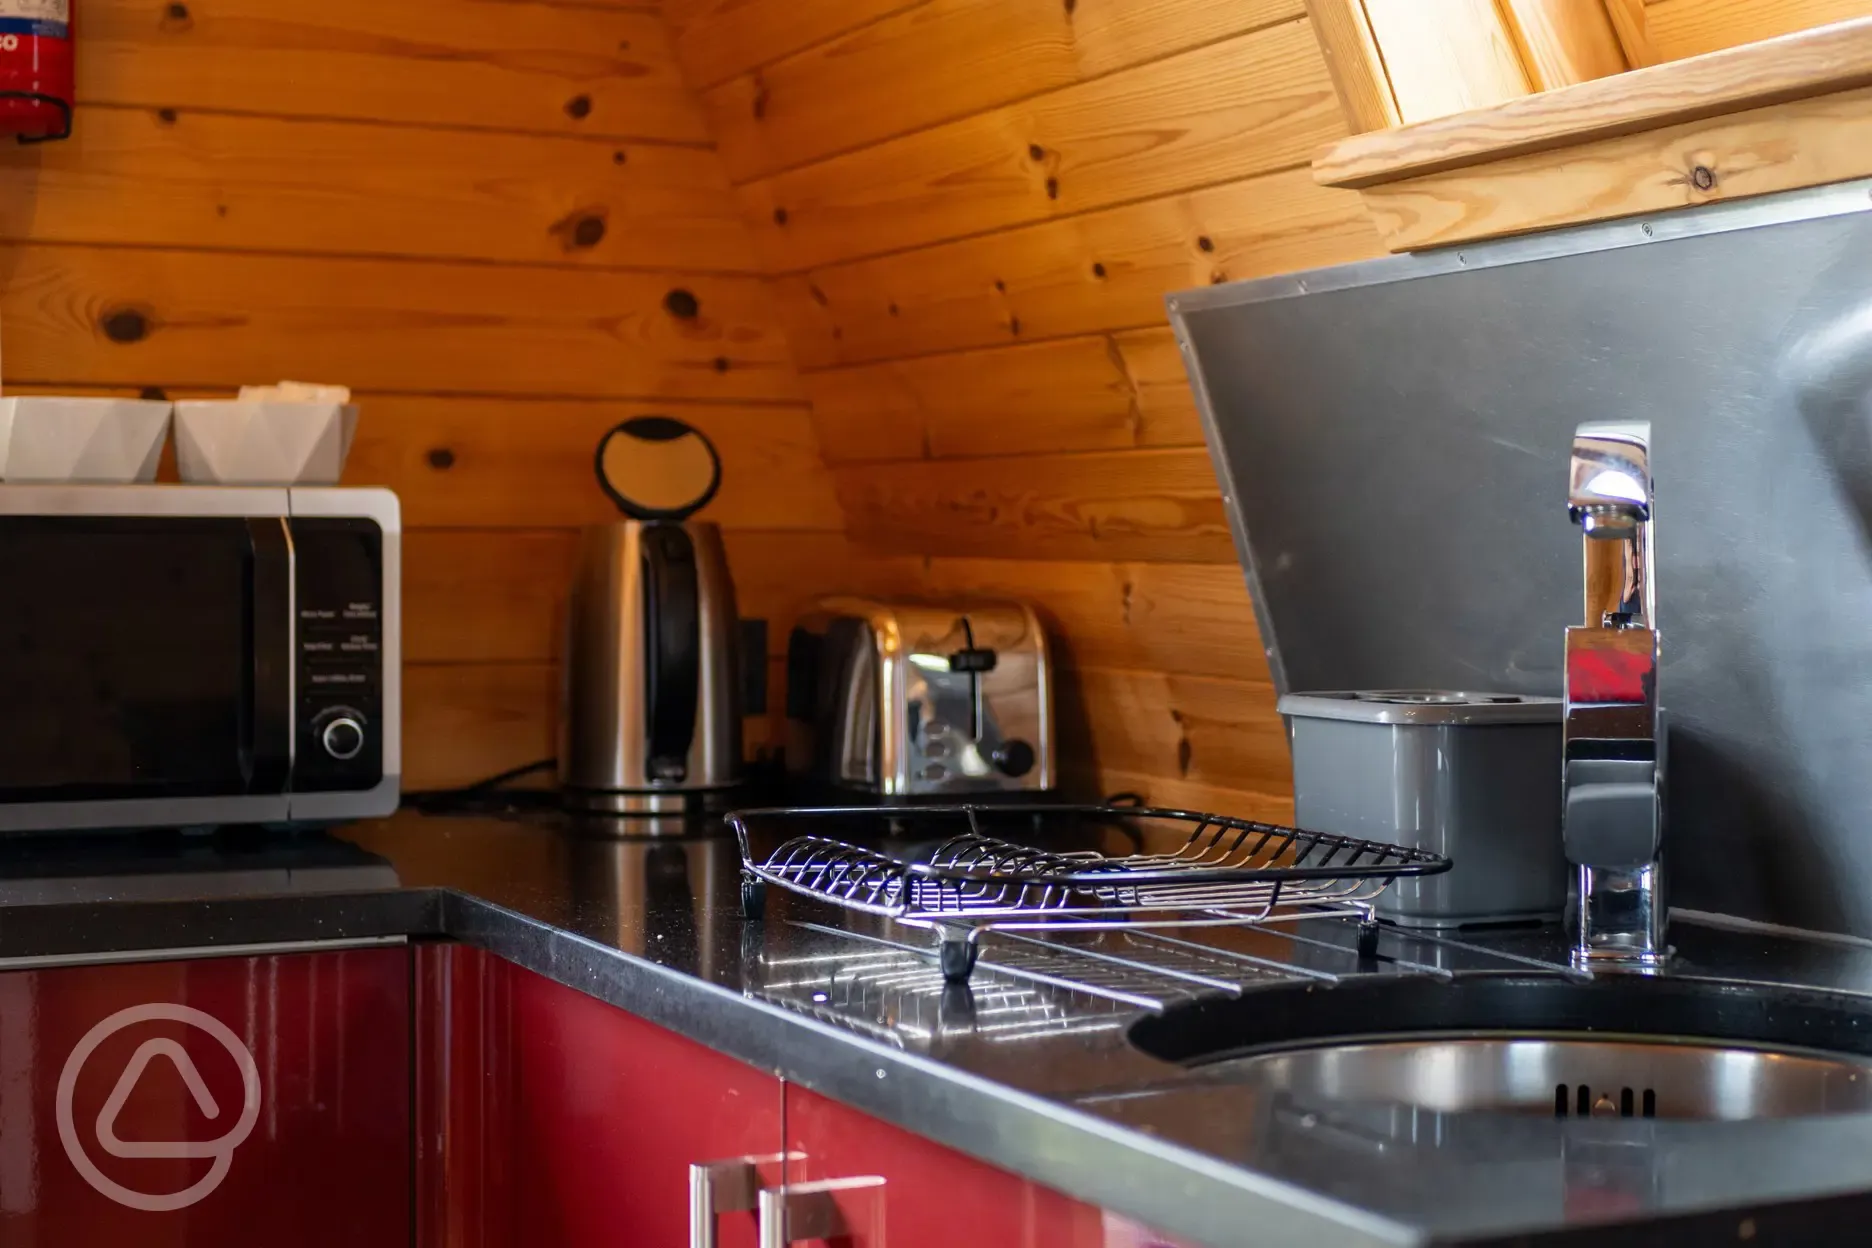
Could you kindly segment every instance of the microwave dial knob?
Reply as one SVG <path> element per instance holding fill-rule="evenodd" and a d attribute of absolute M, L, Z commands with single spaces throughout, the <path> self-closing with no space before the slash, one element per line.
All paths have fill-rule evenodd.
<path fill-rule="evenodd" d="M 365 744 L 365 731 L 362 714 L 350 708 L 339 707 L 320 717 L 318 725 L 320 742 L 326 754 L 334 760 L 347 761 L 358 756 Z"/>

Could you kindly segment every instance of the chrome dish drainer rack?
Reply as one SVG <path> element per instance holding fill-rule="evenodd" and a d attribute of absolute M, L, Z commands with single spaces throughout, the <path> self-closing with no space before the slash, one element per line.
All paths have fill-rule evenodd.
<path fill-rule="evenodd" d="M 1378 932 L 1372 901 L 1396 879 L 1448 871 L 1449 859 L 1417 849 L 1224 816 L 1139 806 L 1080 805 L 992 806 L 966 805 L 801 808 L 740 811 L 730 815 L 743 859 L 742 909 L 750 920 L 763 917 L 769 886 L 939 933 L 939 966 L 950 980 L 967 980 L 985 931 L 1089 931 L 1264 924 L 1318 917 L 1353 917 L 1359 921 L 1359 952 L 1374 953 Z M 1107 830 L 1138 842 L 1140 852 L 1114 854 L 1091 848 L 1040 848 L 1063 833 Z M 905 827 L 923 835 L 911 848 L 895 847 L 878 833 Z M 1161 852 L 1143 852 L 1144 833 L 1150 829 L 1175 830 Z M 864 838 L 831 835 L 855 825 L 868 831 Z M 1022 824 L 1018 841 L 1001 833 Z"/>

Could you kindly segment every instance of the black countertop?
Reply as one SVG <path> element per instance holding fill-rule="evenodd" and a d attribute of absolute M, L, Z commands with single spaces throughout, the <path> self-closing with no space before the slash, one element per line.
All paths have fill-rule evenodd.
<path fill-rule="evenodd" d="M 1366 1245 L 1442 1242 L 1654 1242 L 1667 1225 L 1691 1243 L 1864 1221 L 1872 1206 L 1872 1114 L 1736 1123 L 1315 1112 L 1232 1078 L 1227 1064 L 1187 1069 L 1145 1056 L 1125 1039 L 1131 1022 L 1178 1003 L 1309 981 L 1323 990 L 1358 977 L 1446 971 L 1528 972 L 1561 952 L 1550 931 L 1466 944 L 1429 943 L 1388 931 L 1376 965 L 1358 960 L 1349 927 L 1323 919 L 1288 935 L 1215 928 L 1197 936 L 1108 933 L 1074 940 L 991 933 L 968 990 L 945 986 L 928 955 L 928 935 L 776 893 L 761 924 L 742 920 L 735 842 L 713 826 L 674 837 L 617 836 L 650 824 L 546 815 L 426 817 L 410 813 L 325 834 L 16 839 L 0 843 L 0 959 L 34 961 L 406 936 L 460 939 L 896 1124 L 1197 1244 Z M 1683 972 L 1872 993 L 1872 948 L 1678 918 L 1673 930 Z"/>

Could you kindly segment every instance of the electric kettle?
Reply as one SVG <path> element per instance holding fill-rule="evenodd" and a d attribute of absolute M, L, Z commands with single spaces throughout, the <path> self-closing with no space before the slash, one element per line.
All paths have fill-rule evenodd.
<path fill-rule="evenodd" d="M 568 605 L 558 775 L 565 801 L 576 808 L 621 813 L 671 813 L 718 807 L 742 777 L 737 605 L 718 526 L 689 518 L 712 499 L 721 482 L 720 456 L 705 434 L 685 422 L 664 416 L 641 416 L 620 424 L 602 438 L 595 458 L 599 483 L 627 518 L 582 531 Z"/>

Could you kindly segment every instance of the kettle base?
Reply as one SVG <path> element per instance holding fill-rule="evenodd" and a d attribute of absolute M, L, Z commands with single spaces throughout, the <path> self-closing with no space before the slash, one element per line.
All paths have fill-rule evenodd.
<path fill-rule="evenodd" d="M 566 808 L 594 813 L 679 815 L 684 814 L 719 813 L 729 809 L 738 787 L 690 790 L 605 790 L 568 788 L 562 789 L 562 798 Z"/>

